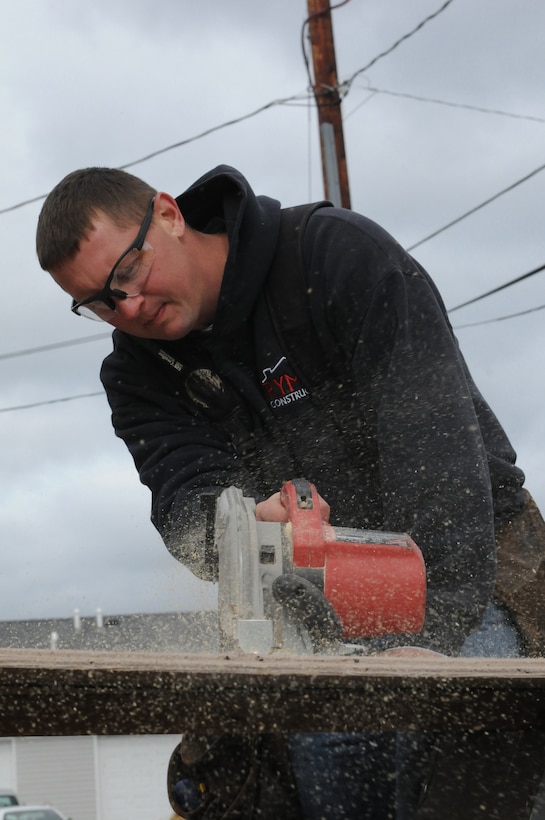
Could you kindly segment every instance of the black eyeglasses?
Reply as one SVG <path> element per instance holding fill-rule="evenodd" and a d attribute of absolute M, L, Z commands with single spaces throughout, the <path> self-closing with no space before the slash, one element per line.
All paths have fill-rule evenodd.
<path fill-rule="evenodd" d="M 153 263 L 154 253 L 153 248 L 145 239 L 152 221 L 155 197 L 150 201 L 146 214 L 135 239 L 114 264 L 103 289 L 92 296 L 78 302 L 73 300 L 71 309 L 74 313 L 95 320 L 108 321 L 116 311 L 116 300 L 123 300 L 140 295 L 147 280 Z"/>

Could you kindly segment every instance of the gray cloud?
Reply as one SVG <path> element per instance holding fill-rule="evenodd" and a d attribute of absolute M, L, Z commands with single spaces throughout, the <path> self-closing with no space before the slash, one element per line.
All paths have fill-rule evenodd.
<path fill-rule="evenodd" d="M 122 165 L 252 111 L 273 100 L 303 94 L 307 86 L 300 35 L 307 8 L 303 0 L 258 4 L 254 1 L 112 0 L 68 4 L 59 0 L 31 0 L 3 6 L 0 30 L 0 100 L 3 112 L 0 209 L 47 192 L 65 173 L 90 164 Z M 540 0 L 526 0 L 523 15 L 515 0 L 455 0 L 447 10 L 354 82 L 343 104 L 353 207 L 382 223 L 405 245 L 412 244 L 543 164 L 544 123 L 369 92 L 370 87 L 543 118 L 544 58 L 536 31 L 545 28 L 545 7 Z M 128 453 L 110 430 L 108 406 L 100 396 L 2 414 L 0 614 L 2 618 L 65 615 L 72 611 L 137 612 L 214 605 L 215 589 L 194 579 L 168 555 L 149 521 L 149 494 L 139 483 Z M 132 168 L 156 187 L 177 194 L 207 169 L 223 162 L 237 166 L 257 191 L 274 196 L 287 205 L 323 197 L 315 115 L 301 102 L 272 109 Z M 545 172 L 414 251 L 443 291 L 447 305 L 454 305 L 545 262 L 542 209 Z M 476 379 L 508 431 L 538 502 L 545 508 L 543 382 L 543 314 L 538 312 L 509 321 L 458 330 L 461 345 Z M 70 315 L 69 300 L 38 267 L 34 253 L 34 233 L 40 202 L 0 216 L 2 285 L 2 353 L 103 333 L 104 328 Z M 108 340 L 1 361 L 1 408 L 99 391 L 98 368 L 110 344 Z M 439 0 L 394 0 L 386 4 L 353 0 L 333 14 L 339 78 L 347 79 L 439 7 Z M 544 277 L 540 276 L 452 315 L 453 324 L 480 321 L 545 303 Z"/>

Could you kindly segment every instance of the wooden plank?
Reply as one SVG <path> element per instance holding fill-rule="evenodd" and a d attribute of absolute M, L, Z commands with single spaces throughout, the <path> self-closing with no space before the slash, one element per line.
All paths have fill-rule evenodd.
<path fill-rule="evenodd" d="M 511 729 L 529 727 L 545 730 L 545 659 L 500 660 L 373 657 L 325 657 L 173 655 L 152 653 L 0 650 L 0 736 L 112 734 L 160 734 L 186 731 L 215 732 L 410 730 Z"/>

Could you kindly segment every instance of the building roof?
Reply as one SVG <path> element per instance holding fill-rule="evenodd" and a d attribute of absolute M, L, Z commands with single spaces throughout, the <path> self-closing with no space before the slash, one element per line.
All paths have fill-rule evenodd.
<path fill-rule="evenodd" d="M 81 617 L 76 610 L 72 618 L 35 620 L 0 621 L 0 648 L 89 650 L 94 651 L 147 651 L 184 653 L 207 652 L 217 652 L 219 648 L 217 617 L 217 611 L 117 615 L 104 615 L 98 610 L 95 617 Z"/>

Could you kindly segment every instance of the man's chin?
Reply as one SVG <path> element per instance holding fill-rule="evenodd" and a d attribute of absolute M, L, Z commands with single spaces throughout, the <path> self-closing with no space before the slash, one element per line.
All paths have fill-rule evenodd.
<path fill-rule="evenodd" d="M 163 304 L 159 310 L 147 321 L 134 321 L 123 323 L 115 323 L 115 327 L 121 331 L 137 338 L 147 339 L 151 339 L 159 341 L 176 341 L 188 335 L 194 328 L 188 320 L 184 321 L 184 317 L 174 310 L 168 310 L 168 304 Z"/>
<path fill-rule="evenodd" d="M 133 334 L 140 337 L 160 341 L 177 341 L 189 334 L 193 328 L 189 328 L 178 322 L 172 322 L 170 323 L 161 323 L 153 324 L 146 328 L 140 329 Z"/>

